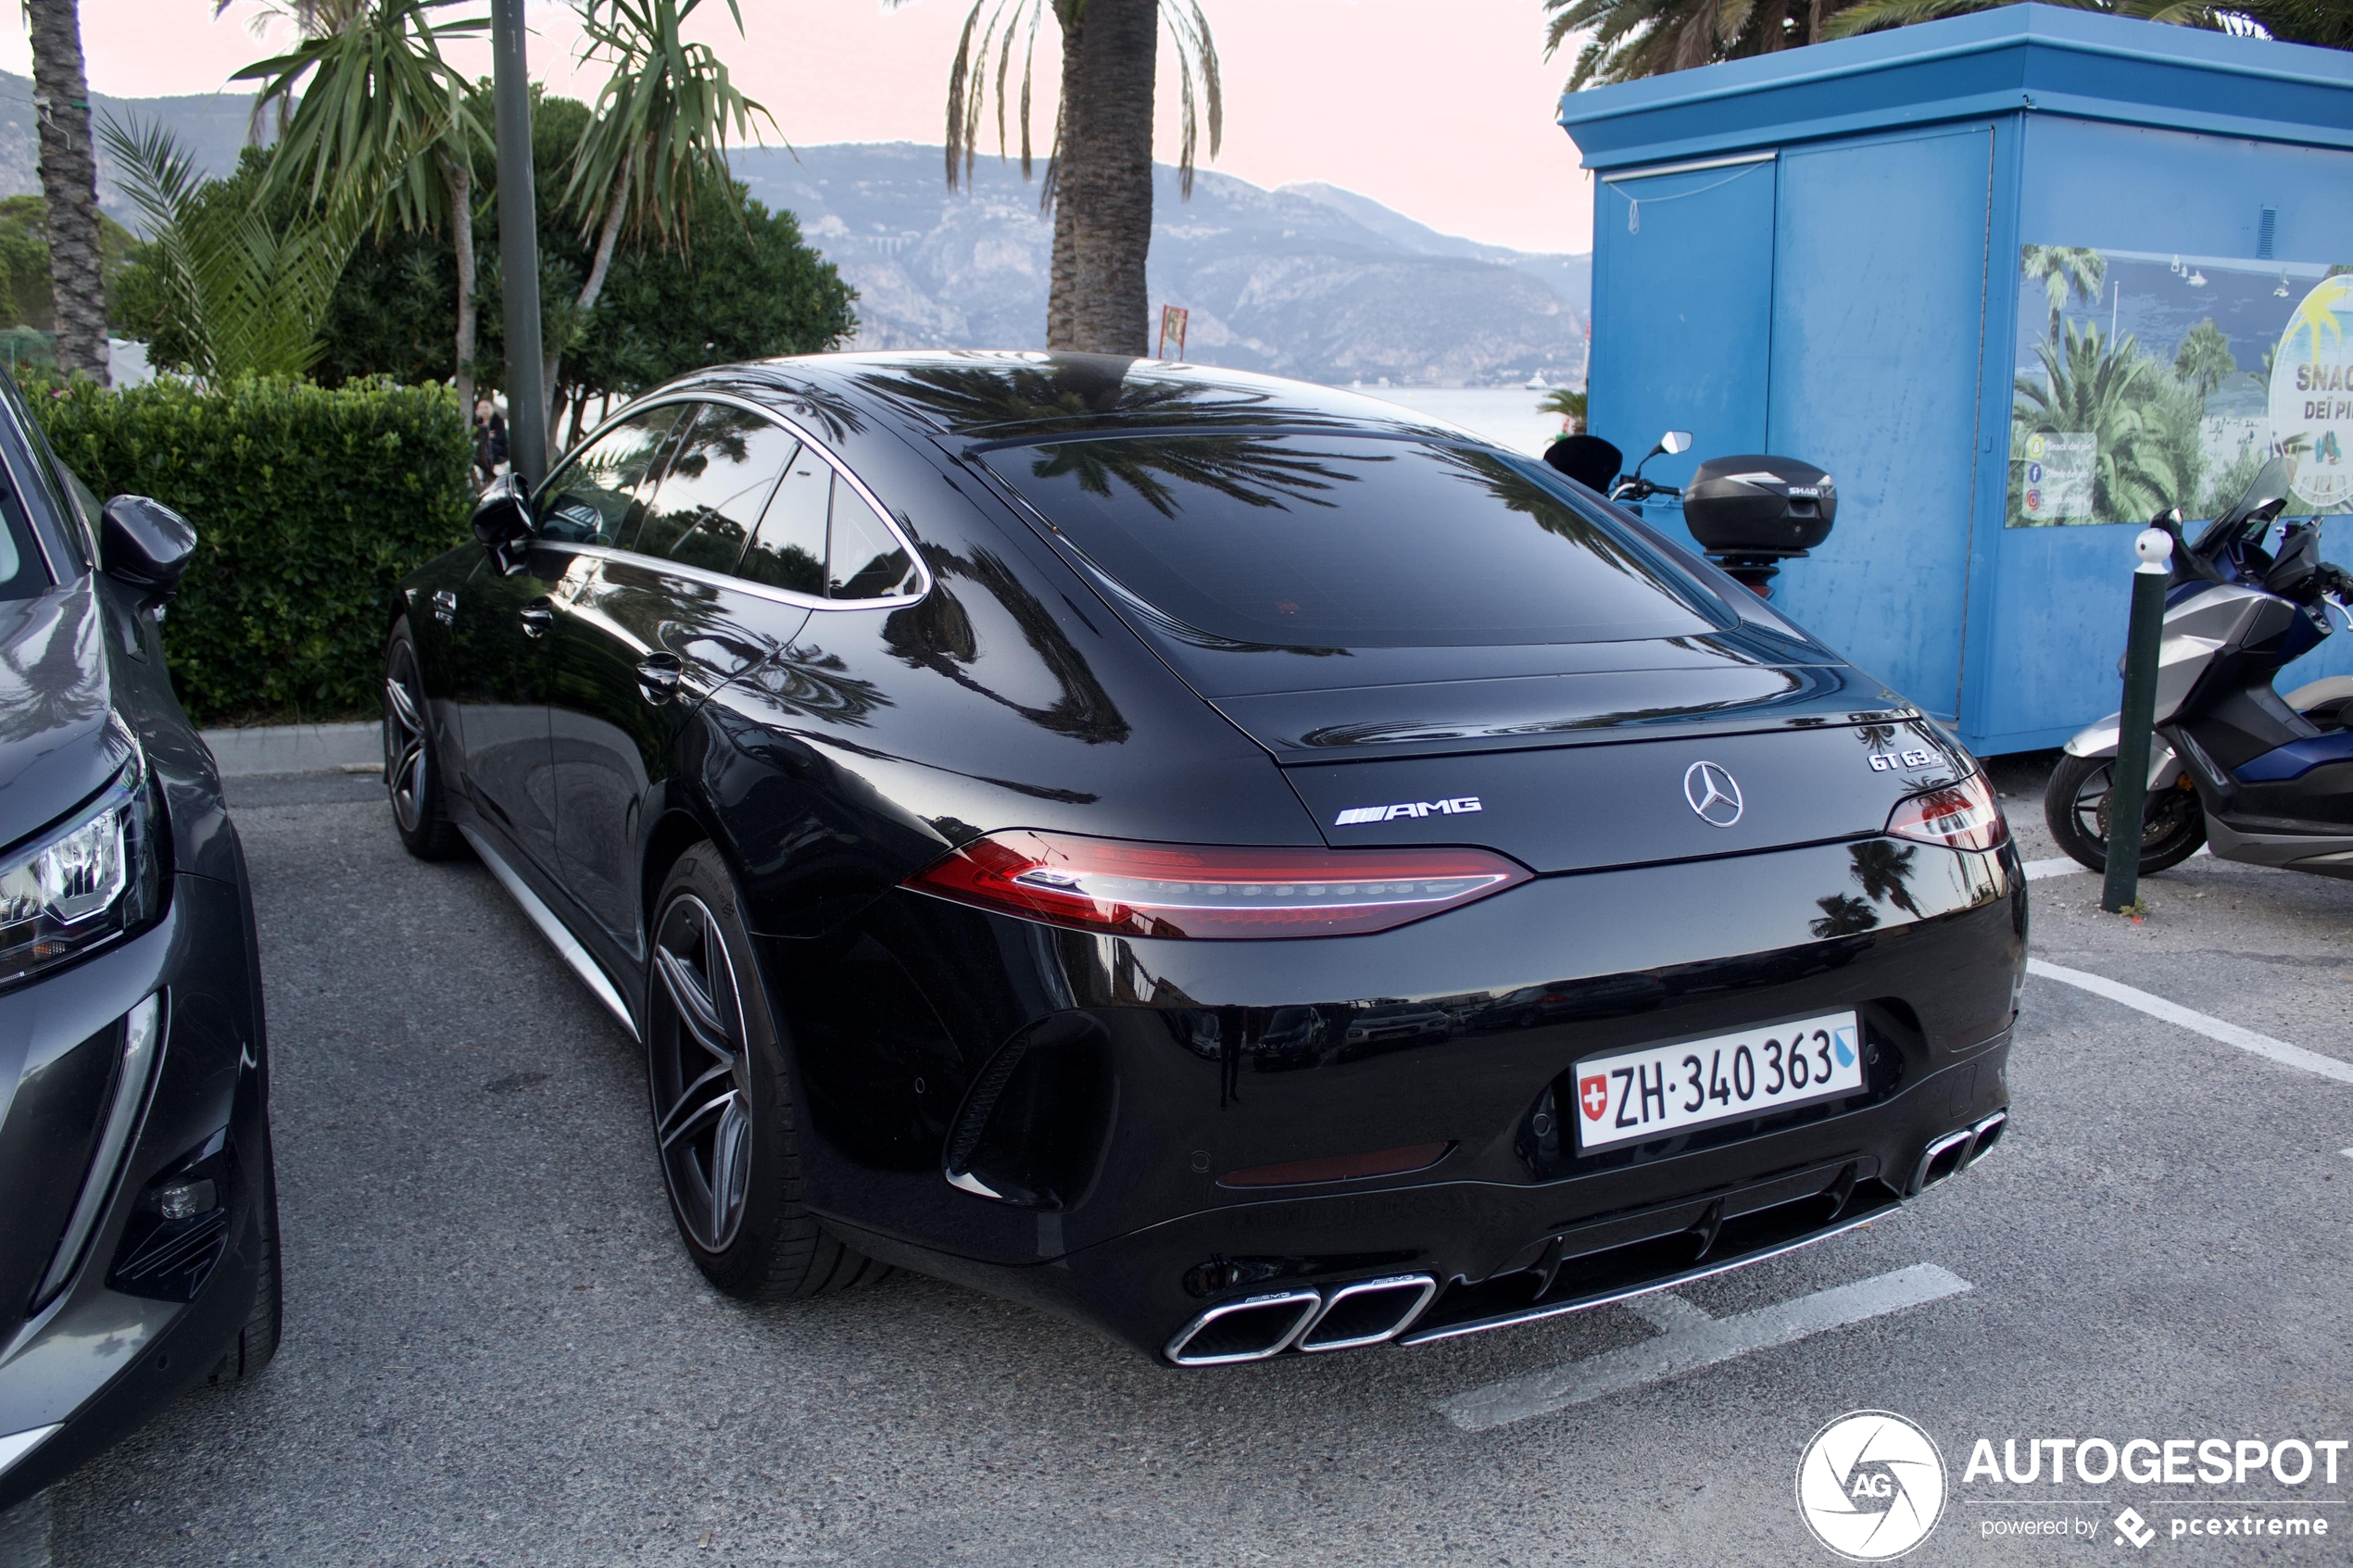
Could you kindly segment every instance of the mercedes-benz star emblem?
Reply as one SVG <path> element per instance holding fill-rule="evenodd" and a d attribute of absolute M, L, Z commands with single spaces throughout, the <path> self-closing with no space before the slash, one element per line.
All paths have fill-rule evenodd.
<path fill-rule="evenodd" d="M 1719 764 L 1704 760 L 1692 763 L 1684 775 L 1683 791 L 1692 809 L 1705 822 L 1720 828 L 1730 828 L 1741 819 L 1745 806 L 1739 786 L 1730 772 Z"/>

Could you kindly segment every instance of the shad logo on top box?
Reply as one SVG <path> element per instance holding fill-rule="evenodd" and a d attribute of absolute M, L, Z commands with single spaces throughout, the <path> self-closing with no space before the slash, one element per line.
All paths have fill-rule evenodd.
<path fill-rule="evenodd" d="M 1815 1537 L 1831 1551 L 1853 1561 L 1878 1562 L 1903 1556 L 1927 1537 L 1940 1519 L 1946 1498 L 1946 1477 L 1940 1452 L 1924 1429 L 1902 1416 L 1881 1411 L 1856 1411 L 1831 1421 L 1813 1436 L 1802 1454 L 1795 1477 L 1798 1511 Z"/>

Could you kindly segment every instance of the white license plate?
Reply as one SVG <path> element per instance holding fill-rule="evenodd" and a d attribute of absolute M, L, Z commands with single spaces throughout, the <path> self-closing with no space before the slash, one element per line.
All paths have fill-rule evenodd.
<path fill-rule="evenodd" d="M 1651 1138 L 1717 1122 L 1742 1119 L 1856 1090 L 1862 1085 L 1861 1036 L 1856 1012 L 1849 1010 L 1670 1046 L 1654 1047 L 1581 1061 L 1576 1065 L 1578 1147 L 1584 1151 Z"/>

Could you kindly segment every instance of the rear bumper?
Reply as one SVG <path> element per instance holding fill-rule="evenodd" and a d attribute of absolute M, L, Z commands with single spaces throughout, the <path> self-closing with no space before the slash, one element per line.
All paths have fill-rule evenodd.
<path fill-rule="evenodd" d="M 824 1032 L 795 1030 L 805 1077 L 816 1080 L 804 1150 L 813 1203 L 844 1236 L 878 1257 L 1065 1313 L 1158 1356 L 1203 1311 L 1258 1295 L 1425 1274 L 1438 1286 L 1405 1337 L 1628 1294 L 1867 1217 L 1907 1197 L 1931 1146 L 2006 1109 L 2008 1037 L 2025 955 L 2026 899 L 2014 849 L 1977 855 L 1918 847 L 1900 892 L 1861 898 L 1857 846 L 1828 846 L 1732 859 L 1542 880 L 1434 920 L 1376 936 L 1280 943 L 1125 942 L 1063 933 L 907 897 L 870 923 L 859 941 L 900 953 L 943 1020 L 964 1017 L 941 993 L 1063 998 L 1066 1005 L 1014 1016 L 928 1126 L 916 1101 L 894 1141 L 873 1121 L 880 1097 L 825 1096 Z M 1855 1095 L 1582 1156 L 1562 1144 L 1563 1077 L 1579 1059 L 1850 1007 L 1865 1024 L 1867 1081 Z M 1444 1152 L 1394 1175 L 1271 1187 L 1228 1179 L 1269 1165 L 1433 1147 Z M 954 1071 L 946 1040 L 927 1051 L 869 1029 L 858 1068 L 870 1092 L 891 1086 L 876 1058 L 907 1050 L 909 1076 Z M 1417 1019 L 1393 1038 L 1363 1023 Z"/>
<path fill-rule="evenodd" d="M 1587 1309 L 1758 1261 L 1871 1221 L 1905 1202 L 1930 1146 L 2007 1111 L 2007 1036 L 1865 1111 L 1623 1172 L 1535 1185 L 1442 1182 L 1288 1198 L 1194 1211 L 1038 1265 L 990 1264 L 842 1224 L 845 1236 L 879 1257 L 1058 1312 L 1161 1357 L 1194 1320 L 1220 1305 L 1292 1290 L 1330 1294 L 1353 1281 L 1427 1274 L 1438 1286 L 1430 1301 L 1390 1336 L 1408 1345 Z"/>
<path fill-rule="evenodd" d="M 0 1509 L 39 1491 L 145 1422 L 156 1410 L 209 1372 L 242 1327 L 254 1302 L 263 1257 L 261 1227 L 268 1161 L 264 1042 L 245 888 L 237 884 L 182 873 L 164 921 L 131 942 L 0 997 L 0 1032 L 24 1032 L 31 1061 L 45 1056 L 44 1043 L 83 1039 L 107 1027 L 150 996 L 163 997 L 163 1029 L 135 1133 L 115 1173 L 94 1173 L 113 1189 L 67 1285 L 29 1317 L 27 1300 L 0 1302 L 0 1436 L 55 1429 L 0 1474 Z M 126 1293 L 108 1279 L 144 1236 L 132 1236 L 136 1200 L 151 1180 L 218 1137 L 226 1154 L 218 1259 L 185 1301 Z"/>

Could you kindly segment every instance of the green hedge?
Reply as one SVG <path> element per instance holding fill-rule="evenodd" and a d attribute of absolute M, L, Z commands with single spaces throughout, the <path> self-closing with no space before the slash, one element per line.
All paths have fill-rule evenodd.
<path fill-rule="evenodd" d="M 449 387 L 354 383 L 332 391 L 296 381 L 247 381 L 212 391 L 169 380 L 116 394 L 82 381 L 62 388 L 28 386 L 29 398 L 58 453 L 102 498 L 127 492 L 148 495 L 186 515 L 198 533 L 197 552 L 163 626 L 173 678 L 184 706 L 199 723 L 267 717 L 336 718 L 374 713 L 386 610 L 398 577 L 464 538 L 472 493 L 470 438 Z"/>

